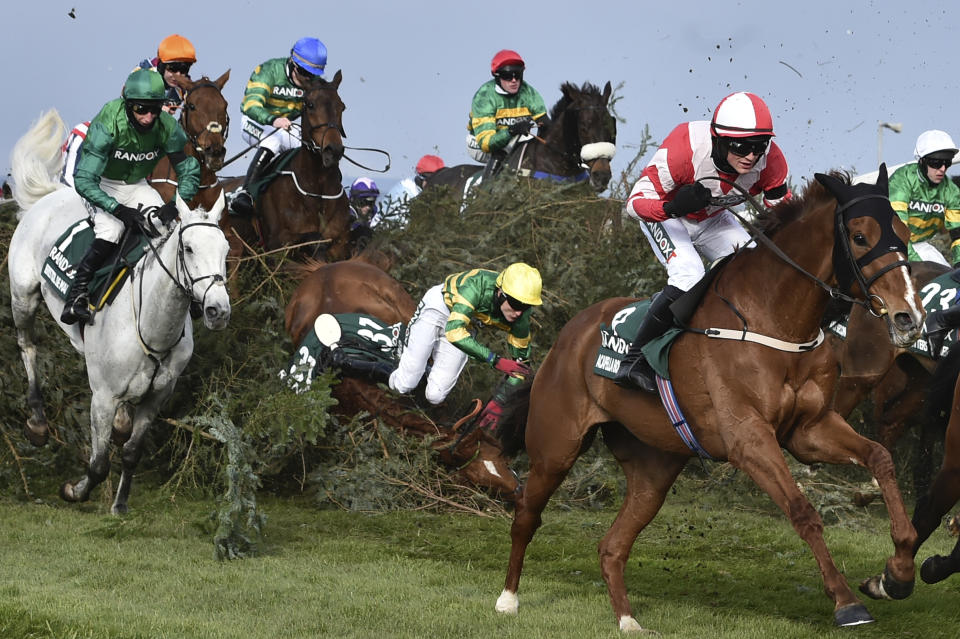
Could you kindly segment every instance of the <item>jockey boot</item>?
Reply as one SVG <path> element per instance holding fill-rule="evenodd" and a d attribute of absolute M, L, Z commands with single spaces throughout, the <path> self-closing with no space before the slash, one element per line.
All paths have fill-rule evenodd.
<path fill-rule="evenodd" d="M 668 284 L 663 290 L 654 297 L 646 315 L 642 321 L 637 335 L 623 359 L 613 382 L 624 387 L 635 387 L 647 392 L 656 392 L 655 373 L 642 352 L 642 347 L 662 334 L 673 325 L 674 316 L 668 307 L 685 292 Z"/>
<path fill-rule="evenodd" d="M 243 183 L 241 187 L 235 194 L 231 206 L 232 211 L 236 214 L 244 216 L 252 216 L 254 213 L 254 204 L 251 196 L 247 189 L 261 176 L 264 169 L 273 158 L 274 152 L 267 148 L 261 147 L 258 148 L 254 157 L 249 166 Z"/>
<path fill-rule="evenodd" d="M 374 383 L 387 383 L 395 367 L 387 362 L 378 361 L 348 356 L 342 348 L 334 348 L 331 352 L 331 364 L 340 368 L 343 374 L 363 378 Z"/>
<path fill-rule="evenodd" d="M 101 238 L 96 238 L 84 257 L 76 268 L 74 281 L 69 291 L 60 319 L 64 324 L 71 325 L 77 322 L 89 323 L 91 319 L 91 314 L 89 310 L 88 287 L 93 275 L 103 264 L 116 248 L 117 244 Z"/>
<path fill-rule="evenodd" d="M 946 337 L 951 329 L 960 327 L 960 305 L 955 305 L 943 310 L 935 311 L 927 315 L 925 323 L 925 330 L 929 348 L 930 356 L 935 360 L 940 358 L 941 350 Z"/>
<path fill-rule="evenodd" d="M 486 181 L 489 185 L 489 179 L 499 173 L 506 157 L 502 152 L 497 151 L 495 152 L 491 152 L 490 157 L 485 167 L 481 177 L 481 183 Z"/>

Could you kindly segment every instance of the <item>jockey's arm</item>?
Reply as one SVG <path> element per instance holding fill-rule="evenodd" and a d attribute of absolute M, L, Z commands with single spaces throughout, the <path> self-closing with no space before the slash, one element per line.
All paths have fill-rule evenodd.
<path fill-rule="evenodd" d="M 200 164 L 196 158 L 185 154 L 184 150 L 187 140 L 186 135 L 181 127 L 177 126 L 166 143 L 165 151 L 177 175 L 178 189 L 181 198 L 186 202 L 191 201 L 197 194 L 200 184 Z"/>
<path fill-rule="evenodd" d="M 79 195 L 104 211 L 111 212 L 119 206 L 119 202 L 104 191 L 100 185 L 101 177 L 105 169 L 114 146 L 112 137 L 97 121 L 92 122 L 82 146 L 82 152 L 79 156 L 74 176 L 75 188 Z"/>

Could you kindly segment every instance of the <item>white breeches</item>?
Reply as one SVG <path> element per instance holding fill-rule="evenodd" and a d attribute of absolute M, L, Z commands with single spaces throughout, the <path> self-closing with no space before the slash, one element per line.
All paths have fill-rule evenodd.
<path fill-rule="evenodd" d="M 946 266 L 950 266 L 946 259 L 938 249 L 928 242 L 922 242 L 912 243 L 912 247 L 921 260 L 935 262 Z"/>
<path fill-rule="evenodd" d="M 436 285 L 425 293 L 407 329 L 406 342 L 397 368 L 389 378 L 389 387 L 398 393 L 409 393 L 419 384 L 429 359 L 433 359 L 431 370 L 427 378 L 425 397 L 432 404 L 440 404 L 454 387 L 468 359 L 468 355 L 446 339 L 445 329 L 450 313 L 442 298 L 442 285 Z"/>
<path fill-rule="evenodd" d="M 686 218 L 674 218 L 659 222 L 641 222 L 640 226 L 659 261 L 666 266 L 668 278 L 667 284 L 687 291 L 705 275 L 704 258 L 709 264 L 733 252 L 737 247 L 751 242 L 750 236 L 728 210 L 699 222 Z"/>
<path fill-rule="evenodd" d="M 101 189 L 121 204 L 135 208 L 142 208 L 150 206 L 160 207 L 165 203 L 159 193 L 144 180 L 131 184 L 102 178 L 100 184 Z M 95 237 L 115 243 L 119 242 L 124 230 L 124 224 L 111 214 L 83 200 L 93 219 Z"/>
<path fill-rule="evenodd" d="M 275 155 L 281 152 L 301 145 L 299 135 L 294 135 L 291 130 L 278 129 L 270 125 L 261 124 L 243 114 L 242 119 L 241 137 L 246 144 L 268 149 L 273 151 Z M 298 123 L 299 119 L 292 121 Z"/>

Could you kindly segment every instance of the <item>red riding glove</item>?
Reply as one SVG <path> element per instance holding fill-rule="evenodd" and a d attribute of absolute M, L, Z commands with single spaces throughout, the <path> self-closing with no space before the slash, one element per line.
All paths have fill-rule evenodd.
<path fill-rule="evenodd" d="M 523 378 L 531 374 L 531 369 L 524 364 L 516 360 L 498 357 L 494 357 L 493 362 L 493 367 L 497 370 L 514 377 Z"/>
<path fill-rule="evenodd" d="M 503 406 L 495 399 L 491 399 L 484 407 L 478 419 L 477 427 L 482 430 L 488 430 L 492 431 L 496 429 L 503 411 Z"/>

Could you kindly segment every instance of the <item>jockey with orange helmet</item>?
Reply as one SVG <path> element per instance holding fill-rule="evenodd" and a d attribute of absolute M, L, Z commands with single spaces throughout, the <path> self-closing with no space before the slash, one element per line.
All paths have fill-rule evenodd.
<path fill-rule="evenodd" d="M 528 134 L 534 124 L 542 124 L 546 117 L 546 109 L 543 99 L 536 89 L 524 80 L 525 63 L 521 56 L 514 51 L 505 49 L 498 52 L 491 61 L 491 72 L 493 79 L 483 84 L 473 97 L 468 125 L 467 145 L 469 154 L 477 161 L 484 162 L 492 157 L 503 156 L 509 143 L 519 136 Z"/>
<path fill-rule="evenodd" d="M 137 68 L 144 69 L 152 69 L 160 73 L 165 85 L 166 95 L 164 110 L 171 113 L 182 105 L 184 97 L 184 90 L 178 85 L 181 80 L 190 80 L 190 67 L 197 62 L 195 48 L 190 41 L 184 37 L 177 34 L 173 34 L 163 39 L 158 46 L 157 57 L 141 61 Z"/>
<path fill-rule="evenodd" d="M 774 132 L 771 114 L 763 100 L 752 93 L 736 92 L 723 99 L 715 110 L 711 121 L 694 121 L 681 124 L 670 133 L 641 174 L 626 203 L 627 213 L 638 221 L 656 256 L 667 268 L 667 286 L 656 295 L 633 343 L 623 360 L 615 381 L 622 385 L 633 385 L 651 392 L 655 391 L 654 373 L 639 349 L 672 325 L 674 317 L 668 306 L 700 280 L 705 273 L 704 260 L 710 263 L 733 252 L 736 247 L 748 244 L 752 239 L 727 208 L 745 201 L 738 190 L 733 190 L 731 182 L 752 195 L 761 195 L 766 207 L 791 197 L 787 184 L 788 166 L 782 151 L 772 140 Z M 724 197 L 722 204 L 711 203 L 716 198 Z"/>
<path fill-rule="evenodd" d="M 243 215 L 251 215 L 254 211 L 252 199 L 247 190 L 250 184 L 257 180 L 262 171 L 276 154 L 300 145 L 299 136 L 291 133 L 290 127 L 301 115 L 304 89 L 314 78 L 322 78 L 327 61 L 327 48 L 318 38 L 304 37 L 295 42 L 288 56 L 267 60 L 254 69 L 247 84 L 241 105 L 242 120 L 241 136 L 245 143 L 258 148 L 249 166 L 243 185 L 237 192 L 232 203 L 232 210 Z"/>

